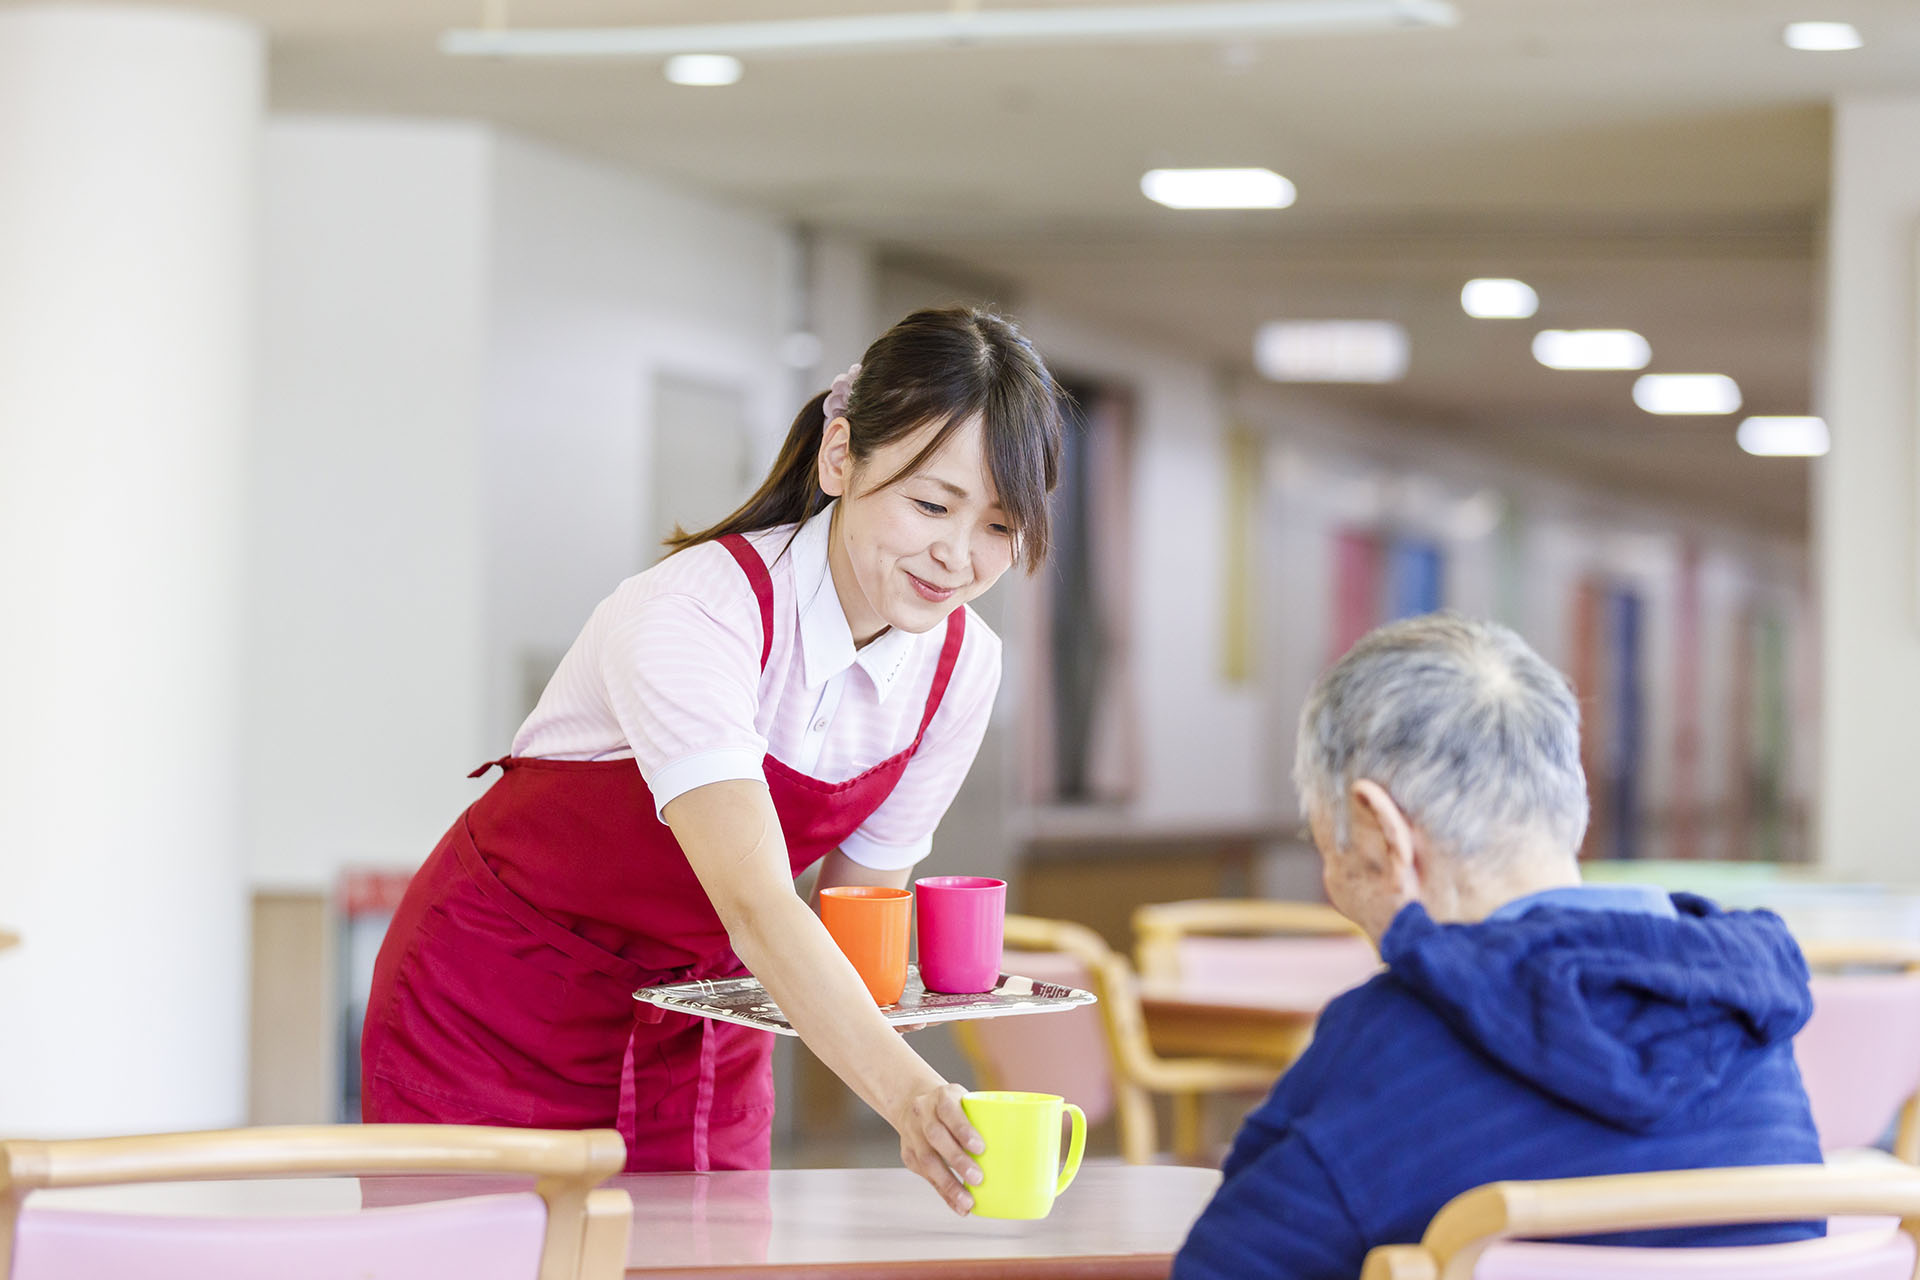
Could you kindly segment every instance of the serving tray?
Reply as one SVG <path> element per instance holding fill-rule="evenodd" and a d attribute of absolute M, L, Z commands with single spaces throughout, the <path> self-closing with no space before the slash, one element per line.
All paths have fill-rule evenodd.
<path fill-rule="evenodd" d="M 912 1025 L 1055 1012 L 1094 1003 L 1097 997 L 1086 991 L 1017 975 L 1001 974 L 990 992 L 975 994 L 945 994 L 926 991 L 915 965 L 909 965 L 902 1000 L 879 1011 L 891 1025 Z M 756 977 L 703 980 L 639 989 L 633 997 L 668 1010 L 792 1036 L 797 1034 Z"/>

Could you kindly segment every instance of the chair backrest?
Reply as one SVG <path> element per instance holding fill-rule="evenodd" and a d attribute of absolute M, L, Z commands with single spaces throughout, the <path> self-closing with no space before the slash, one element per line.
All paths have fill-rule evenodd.
<path fill-rule="evenodd" d="M 1218 976 L 1234 979 L 1253 964 L 1256 973 L 1277 965 L 1279 972 L 1295 973 L 1294 962 L 1317 972 L 1344 974 L 1358 971 L 1357 982 L 1379 964 L 1371 944 L 1353 923 L 1325 904 L 1261 899 L 1208 899 L 1144 905 L 1132 915 L 1140 975 L 1154 981 L 1212 981 Z"/>
<path fill-rule="evenodd" d="M 1913 1280 L 1920 1218 L 1920 1172 L 1888 1163 L 1692 1170 L 1492 1184 L 1456 1196 L 1435 1215 L 1419 1245 L 1383 1246 L 1368 1253 L 1361 1280 L 1716 1280 Z M 1588 1236 L 1620 1231 L 1865 1216 L 1882 1221 L 1840 1224 L 1827 1238 L 1776 1245 L 1723 1248 L 1621 1248 L 1543 1243 L 1557 1236 Z"/>
<path fill-rule="evenodd" d="M 1795 1039 L 1795 1052 L 1824 1150 L 1875 1145 L 1898 1116 L 1895 1153 L 1911 1164 L 1920 1158 L 1920 1125 L 1915 1124 L 1916 1095 L 1920 1093 L 1920 945 L 1892 942 L 1807 943 L 1803 948 L 1812 969 L 1813 1014 Z"/>
<path fill-rule="evenodd" d="M 1322 1004 L 1365 981 L 1380 969 L 1380 960 L 1370 941 L 1363 937 L 1228 937 L 1193 935 L 1180 939 L 1175 950 L 1180 985 L 1227 991 L 1251 987 L 1294 993 L 1303 1003 Z"/>
<path fill-rule="evenodd" d="M 267 1275 L 286 1280 L 345 1275 L 399 1278 L 452 1273 L 484 1280 L 598 1280 L 622 1274 L 633 1206 L 625 1191 L 594 1188 L 624 1165 L 624 1143 L 612 1130 L 573 1132 L 422 1125 L 288 1127 L 47 1142 L 0 1142 L 0 1280 L 71 1280 L 134 1275 L 152 1279 Z M 33 1191 L 147 1182 L 423 1172 L 531 1176 L 533 1191 L 349 1214 L 284 1218 L 165 1217 L 40 1207 L 26 1202 Z"/>

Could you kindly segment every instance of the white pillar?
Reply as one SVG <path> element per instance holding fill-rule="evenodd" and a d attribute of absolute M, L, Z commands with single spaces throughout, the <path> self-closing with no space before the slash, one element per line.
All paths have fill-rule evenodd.
<path fill-rule="evenodd" d="M 247 974 L 246 909 L 237 838 L 242 488 L 255 153 L 261 116 L 263 46 L 253 28 L 229 19 L 154 8 L 41 5 L 0 10 L 0 921 L 24 937 L 0 962 L 0 1134 L 59 1135 L 228 1125 L 243 1119 Z"/>
<path fill-rule="evenodd" d="M 1849 876 L 1907 882 L 1920 881 L 1920 833 L 1908 802 L 1920 772 L 1920 493 L 1920 98 L 1842 100 L 1835 106 L 1831 204 L 1827 233 L 1826 330 L 1817 401 L 1832 430 L 1832 452 L 1814 464 L 1814 532 L 1822 617 L 1822 718 L 1817 856 L 1825 867 Z"/>

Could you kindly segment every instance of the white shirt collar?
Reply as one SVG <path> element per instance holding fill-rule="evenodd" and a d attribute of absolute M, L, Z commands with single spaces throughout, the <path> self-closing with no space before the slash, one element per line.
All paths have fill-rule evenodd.
<path fill-rule="evenodd" d="M 918 637 L 892 627 L 862 648 L 855 649 L 850 627 L 832 582 L 828 562 L 828 547 L 832 517 L 837 505 L 837 500 L 803 523 L 792 539 L 788 552 L 793 558 L 796 600 L 799 613 L 799 636 L 807 686 L 815 689 L 853 665 L 861 666 L 873 683 L 878 701 L 884 703 L 901 673 Z"/>

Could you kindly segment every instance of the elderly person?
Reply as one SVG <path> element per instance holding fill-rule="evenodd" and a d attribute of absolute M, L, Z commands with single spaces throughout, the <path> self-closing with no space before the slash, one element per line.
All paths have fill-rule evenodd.
<path fill-rule="evenodd" d="M 1723 912 L 1700 898 L 1636 887 L 1582 886 L 1576 857 L 1589 815 L 1575 700 L 1566 680 L 1505 627 L 1437 614 L 1388 625 L 1363 638 L 1311 691 L 1299 727 L 1296 777 L 1331 903 L 1375 939 L 1387 969 L 1325 1009 L 1311 1046 L 1245 1123 L 1225 1164 L 1223 1184 L 1177 1256 L 1174 1279 L 1278 1277 L 1353 1280 L 1372 1246 L 1417 1240 L 1436 1211 L 1453 1196 L 1486 1182 L 1712 1166 L 1818 1162 L 1821 1156 L 1790 1042 L 1811 1011 L 1806 967 L 1794 941 L 1771 913 Z M 1605 1243 L 1726 1245 L 1783 1241 L 1821 1234 L 1818 1223 L 1796 1223 L 1612 1235 Z"/>

